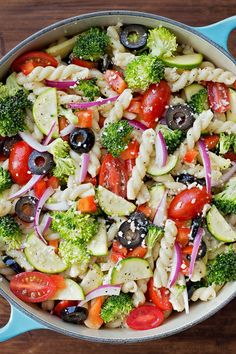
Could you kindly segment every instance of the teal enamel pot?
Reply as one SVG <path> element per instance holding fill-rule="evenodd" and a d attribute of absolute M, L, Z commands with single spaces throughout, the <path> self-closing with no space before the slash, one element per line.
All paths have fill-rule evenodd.
<path fill-rule="evenodd" d="M 236 28 L 236 15 L 214 24 L 204 27 L 198 27 L 194 28 L 172 20 L 152 14 L 146 13 L 126 11 L 107 11 L 81 15 L 58 22 L 34 34 L 19 44 L 0 60 L 0 79 L 5 76 L 13 60 L 21 54 L 27 51 L 42 48 L 55 41 L 64 35 L 71 36 L 92 26 L 101 25 L 105 26 L 117 24 L 116 22 L 141 24 L 151 27 L 162 25 L 174 31 L 181 42 L 190 44 L 198 51 L 202 53 L 217 66 L 224 68 L 236 74 L 235 60 L 230 54 L 227 49 L 227 40 L 231 31 Z M 74 325 L 63 322 L 58 318 L 43 311 L 38 307 L 24 303 L 17 298 L 10 292 L 7 280 L 3 279 L 0 283 L 0 293 L 11 303 L 11 315 L 8 324 L 0 330 L 0 341 L 4 341 L 16 336 L 24 332 L 35 329 L 46 329 L 56 331 L 77 338 L 96 342 L 111 343 L 132 343 L 158 339 L 164 337 L 170 336 L 187 329 L 211 316 L 224 306 L 236 296 L 236 282 L 227 285 L 221 290 L 216 298 L 207 303 L 201 302 L 192 304 L 189 315 L 182 313 L 173 315 L 161 326 L 155 329 L 144 331 L 132 331 L 125 328 L 119 329 L 105 329 L 97 331 L 87 328 L 84 326 Z"/>

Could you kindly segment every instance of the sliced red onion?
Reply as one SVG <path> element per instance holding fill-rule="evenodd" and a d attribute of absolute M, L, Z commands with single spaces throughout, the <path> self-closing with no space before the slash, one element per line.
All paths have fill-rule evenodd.
<path fill-rule="evenodd" d="M 9 199 L 12 199 L 17 198 L 21 196 L 33 188 L 34 185 L 41 179 L 42 179 L 43 175 L 33 175 L 31 179 L 30 179 L 26 185 L 25 185 L 19 190 L 15 193 L 9 196 Z"/>
<path fill-rule="evenodd" d="M 211 164 L 209 155 L 208 150 L 204 141 L 202 140 L 201 139 L 198 143 L 199 149 L 200 154 L 202 159 L 205 171 L 206 187 L 208 193 L 211 194 Z"/>
<path fill-rule="evenodd" d="M 162 125 L 167 125 L 166 118 L 163 118 L 159 120 L 158 123 Z"/>
<path fill-rule="evenodd" d="M 90 107 L 103 105 L 109 103 L 113 102 L 117 100 L 119 96 L 115 96 L 113 97 L 104 99 L 100 99 L 96 101 L 89 102 L 75 103 L 69 103 L 68 106 L 73 109 L 86 109 Z"/>
<path fill-rule="evenodd" d="M 76 85 L 77 85 L 77 81 L 68 80 L 62 81 L 57 81 L 47 80 L 46 78 L 45 82 L 46 86 L 50 87 L 54 87 L 58 89 L 67 89 L 72 87 Z"/>
<path fill-rule="evenodd" d="M 52 125 L 46 138 L 43 143 L 43 145 L 48 145 L 51 140 L 53 134 L 56 127 L 56 122 L 55 120 L 52 124 Z"/>
<path fill-rule="evenodd" d="M 49 210 L 52 211 L 67 211 L 70 207 L 70 205 L 65 201 L 60 201 L 62 202 L 54 203 L 45 203 L 44 207 Z"/>
<path fill-rule="evenodd" d="M 40 230 L 39 221 L 41 212 L 43 207 L 45 203 L 52 194 L 54 193 L 54 189 L 52 187 L 48 187 L 45 191 L 40 199 L 39 200 L 36 209 L 34 221 L 34 227 L 35 231 L 38 236 L 43 242 L 47 244 L 47 243 L 42 234 Z"/>
<path fill-rule="evenodd" d="M 121 290 L 121 285 L 102 285 L 88 293 L 86 296 L 85 300 L 80 301 L 78 304 L 78 306 L 82 306 L 83 305 L 89 301 L 98 297 L 102 296 L 106 296 L 119 295 Z"/>
<path fill-rule="evenodd" d="M 153 222 L 155 225 L 159 226 L 163 226 L 166 216 L 166 208 L 167 192 L 165 192 L 163 196 L 161 201 L 158 206 L 156 212 Z"/>
<path fill-rule="evenodd" d="M 39 226 L 40 230 L 42 233 L 43 234 L 47 231 L 50 226 L 52 221 L 52 217 L 48 214 L 44 214 L 43 219 L 40 225 Z"/>
<path fill-rule="evenodd" d="M 48 150 L 47 146 L 40 144 L 36 139 L 35 140 L 31 134 L 24 132 L 19 132 L 20 137 L 30 146 L 35 150 L 40 152 L 44 152 Z"/>
<path fill-rule="evenodd" d="M 70 134 L 73 130 L 74 130 L 75 126 L 74 124 L 69 124 L 69 125 L 64 128 L 64 129 L 60 131 L 60 136 L 63 137 Z"/>
<path fill-rule="evenodd" d="M 123 117 L 124 117 L 129 120 L 134 120 L 137 116 L 137 114 L 130 112 L 125 112 L 123 113 Z"/>
<path fill-rule="evenodd" d="M 126 119 L 130 125 L 136 129 L 143 131 L 144 131 L 148 129 L 147 126 L 146 126 L 142 123 L 136 120 L 132 120 Z"/>
<path fill-rule="evenodd" d="M 82 161 L 80 173 L 79 180 L 80 183 L 84 182 L 85 179 L 88 171 L 88 167 L 90 159 L 90 155 L 87 153 L 83 153 L 82 156 Z"/>
<path fill-rule="evenodd" d="M 181 265 L 181 250 L 179 244 L 176 242 L 175 242 L 172 261 L 172 266 L 170 275 L 169 280 L 169 287 L 172 287 L 175 283 L 178 277 L 180 271 Z"/>
<path fill-rule="evenodd" d="M 194 267 L 196 260 L 198 252 L 202 239 L 203 233 L 203 229 L 201 228 L 199 228 L 195 238 L 194 240 L 192 254 L 191 253 L 191 258 L 189 270 L 189 276 L 190 280 L 193 274 L 194 268 Z"/>
<path fill-rule="evenodd" d="M 157 166 L 161 168 L 162 167 L 166 165 L 167 159 L 168 158 L 167 147 L 165 141 L 165 140 L 161 131 L 158 131 L 155 142 L 156 158 L 156 162 Z"/>
<path fill-rule="evenodd" d="M 234 162 L 232 162 L 233 167 L 232 165 L 231 169 L 230 167 L 227 172 L 223 174 L 220 180 L 212 183 L 212 185 L 213 187 L 220 186 L 220 185 L 225 183 L 226 182 L 233 176 L 236 171 L 236 163 Z"/>

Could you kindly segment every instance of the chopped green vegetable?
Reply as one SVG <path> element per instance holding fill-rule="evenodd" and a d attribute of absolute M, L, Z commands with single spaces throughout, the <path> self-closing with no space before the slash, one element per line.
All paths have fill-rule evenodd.
<path fill-rule="evenodd" d="M 224 190 L 221 192 L 213 196 L 213 202 L 219 210 L 225 214 L 235 214 L 236 212 L 236 177 L 232 177 L 226 185 Z"/>
<path fill-rule="evenodd" d="M 209 262 L 207 268 L 207 276 L 206 276 L 208 284 L 211 285 L 211 284 L 222 285 L 227 282 L 231 282 L 236 280 L 236 252 L 230 247 L 228 251 L 225 253 L 218 254 L 215 259 Z"/>
<path fill-rule="evenodd" d="M 0 217 L 0 242 L 4 242 L 3 243 L 8 251 L 9 250 L 19 249 L 21 245 L 22 239 L 22 234 L 19 226 L 12 215 L 6 215 L 6 216 Z"/>
<path fill-rule="evenodd" d="M 126 120 L 122 120 L 117 122 L 108 124 L 106 128 L 104 130 L 101 141 L 103 146 L 107 149 L 109 153 L 111 153 L 114 157 L 118 157 L 121 153 L 123 151 L 126 149 L 128 144 L 130 140 L 130 135 L 133 129 L 130 125 Z"/>
<path fill-rule="evenodd" d="M 10 188 L 13 183 L 9 172 L 6 170 L 4 170 L 0 165 L 0 192 L 2 192 L 7 189 Z"/>
<path fill-rule="evenodd" d="M 102 58 L 102 57 L 106 52 L 109 42 L 109 38 L 105 31 L 98 27 L 93 27 L 88 30 L 80 34 L 76 41 L 76 43 L 73 49 L 73 55 L 81 59 L 93 61 L 97 61 Z"/>
<path fill-rule="evenodd" d="M 204 88 L 192 96 L 188 104 L 192 109 L 194 112 L 199 114 L 203 111 L 208 109 L 209 108 L 208 99 L 208 94 L 206 89 Z"/>
<path fill-rule="evenodd" d="M 131 295 L 128 293 L 119 293 L 121 294 L 117 296 L 115 295 L 111 296 L 106 300 L 102 306 L 101 313 L 101 318 L 103 319 L 104 323 L 108 323 L 112 321 L 114 321 L 118 319 L 124 319 L 130 312 L 134 306 L 132 300 Z"/>
<path fill-rule="evenodd" d="M 172 130 L 166 126 L 164 125 L 158 125 L 158 129 L 160 130 L 163 135 L 166 145 L 167 145 L 168 153 L 171 154 L 178 148 L 185 137 L 185 133 L 181 130 L 177 129 L 176 130 Z"/>
<path fill-rule="evenodd" d="M 152 253 L 152 250 L 157 242 L 158 241 L 163 237 L 164 233 L 164 229 L 153 224 L 152 224 L 148 226 L 148 233 L 145 239 L 145 240 L 148 250 L 145 257 L 146 258 L 150 257 Z"/>
<path fill-rule="evenodd" d="M 86 97 L 89 101 L 94 101 L 95 97 L 99 97 L 100 95 L 100 91 L 97 85 L 96 84 L 96 79 L 92 79 L 88 80 L 80 80 L 78 84 L 75 89 L 78 93 L 80 93 Z"/>
<path fill-rule="evenodd" d="M 124 72 L 125 76 L 125 80 L 129 88 L 136 90 L 146 90 L 151 84 L 160 82 L 164 76 L 164 66 L 162 62 L 158 58 L 151 55 L 146 55 L 144 54 L 138 57 L 137 57 L 128 64 Z"/>
<path fill-rule="evenodd" d="M 236 136 L 233 134 L 220 133 L 220 139 L 218 145 L 219 150 L 219 154 L 224 154 L 228 152 L 228 151 L 232 149 L 236 152 Z"/>
<path fill-rule="evenodd" d="M 62 240 L 59 245 L 59 247 L 58 251 L 60 256 L 68 266 L 70 266 L 76 263 L 80 265 L 81 269 L 86 268 L 90 259 L 90 256 L 87 251 L 85 247 L 68 240 Z"/>
<path fill-rule="evenodd" d="M 169 57 L 173 56 L 173 52 L 175 52 L 177 48 L 176 36 L 169 30 L 167 28 L 163 27 L 159 26 L 161 27 L 155 28 L 150 30 L 149 33 L 147 41 L 147 46 L 148 46 L 150 50 L 152 55 L 158 57 Z"/>

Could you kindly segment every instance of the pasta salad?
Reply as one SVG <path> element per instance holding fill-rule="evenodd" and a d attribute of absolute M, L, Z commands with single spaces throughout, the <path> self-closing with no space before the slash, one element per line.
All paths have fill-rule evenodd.
<path fill-rule="evenodd" d="M 186 43 L 179 43 L 176 35 L 165 27 L 149 28 L 138 24 L 127 25 L 119 24 L 107 28 L 93 27 L 71 38 L 63 38 L 41 51 L 28 52 L 15 59 L 6 80 L 0 84 L 0 271 L 10 282 L 10 289 L 20 299 L 29 303 L 37 303 L 43 309 L 67 322 L 78 324 L 84 323 L 87 327 L 97 329 L 104 327 L 113 328 L 126 326 L 134 330 L 150 329 L 161 325 L 173 311 L 190 313 L 189 302 L 198 300 L 205 301 L 213 299 L 225 284 L 236 280 L 236 75 L 214 65 Z"/>

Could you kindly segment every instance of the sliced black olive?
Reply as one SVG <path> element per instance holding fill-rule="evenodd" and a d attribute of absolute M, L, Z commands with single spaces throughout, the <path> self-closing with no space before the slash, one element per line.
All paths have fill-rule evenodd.
<path fill-rule="evenodd" d="M 30 196 L 24 196 L 26 197 L 21 197 L 17 202 L 15 206 L 15 211 L 17 215 L 22 221 L 30 223 L 31 222 L 33 222 L 36 208 L 37 202 L 38 204 L 38 199 L 34 197 Z"/>
<path fill-rule="evenodd" d="M 196 258 L 197 260 L 201 259 L 206 255 L 207 249 L 206 243 L 203 241 L 202 241 L 199 247 L 198 253 Z M 187 255 L 186 257 L 190 262 L 191 258 L 191 255 Z"/>
<path fill-rule="evenodd" d="M 134 24 L 125 26 L 121 32 L 120 36 L 120 40 L 124 47 L 130 50 L 137 50 L 141 49 L 145 47 L 147 42 L 147 29 L 145 26 L 139 25 Z"/>
<path fill-rule="evenodd" d="M 105 72 L 107 69 L 112 68 L 112 64 L 113 65 L 111 57 L 107 54 L 105 54 L 102 59 L 98 62 L 98 70 L 102 71 L 100 72 Z"/>
<path fill-rule="evenodd" d="M 191 242 L 193 242 L 197 234 L 199 227 L 201 227 L 203 221 L 202 216 L 199 216 L 192 220 L 191 231 L 190 236 L 189 238 Z"/>
<path fill-rule="evenodd" d="M 3 153 L 5 157 L 9 157 L 11 151 L 14 145 L 18 142 L 22 140 L 19 135 L 14 136 L 5 138 L 5 140 L 3 144 L 2 150 L 2 154 Z"/>
<path fill-rule="evenodd" d="M 79 153 L 80 154 L 84 153 L 88 153 L 92 148 L 94 146 L 95 140 L 95 136 L 92 130 L 88 128 L 75 128 L 71 133 L 69 138 L 69 142 L 71 149 Z"/>
<path fill-rule="evenodd" d="M 189 301 L 190 300 L 195 290 L 195 284 L 191 281 L 190 280 L 186 282 L 188 297 Z"/>
<path fill-rule="evenodd" d="M 3 153 L 3 148 L 6 138 L 4 137 L 0 137 L 0 153 Z"/>
<path fill-rule="evenodd" d="M 122 223 L 120 226 L 117 236 L 118 241 L 124 246 L 129 249 L 132 249 L 138 247 L 142 243 L 145 238 L 148 231 L 148 228 L 149 222 L 146 218 L 143 213 L 134 212 L 136 213 L 131 214 L 128 220 Z"/>
<path fill-rule="evenodd" d="M 25 272 L 24 271 L 24 270 L 12 257 L 8 256 L 4 256 L 2 259 L 4 263 L 5 265 L 6 263 L 6 266 L 10 267 L 14 272 L 18 274 L 19 273 Z"/>
<path fill-rule="evenodd" d="M 88 311 L 86 308 L 77 306 L 71 306 L 66 308 L 61 311 L 61 317 L 63 321 L 77 324 L 81 323 L 86 320 L 88 315 Z"/>
<path fill-rule="evenodd" d="M 185 131 L 191 127 L 192 127 L 195 118 L 194 117 L 193 111 L 191 109 L 188 105 L 184 105 L 178 104 L 177 105 L 171 106 L 167 109 L 165 116 L 166 122 L 169 128 L 173 130 L 178 129 Z"/>
<path fill-rule="evenodd" d="M 201 185 L 205 185 L 206 184 L 205 179 L 206 178 L 199 179 L 194 176 L 187 173 L 185 174 L 181 174 L 175 177 L 175 179 L 178 183 L 179 182 L 183 183 L 187 185 L 189 184 L 196 183 Z"/>
<path fill-rule="evenodd" d="M 52 156 L 51 154 L 47 152 L 42 152 L 34 151 L 30 154 L 28 162 L 28 166 L 30 170 L 33 174 L 40 175 L 47 174 L 51 169 L 54 165 L 54 161 Z"/>

